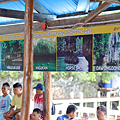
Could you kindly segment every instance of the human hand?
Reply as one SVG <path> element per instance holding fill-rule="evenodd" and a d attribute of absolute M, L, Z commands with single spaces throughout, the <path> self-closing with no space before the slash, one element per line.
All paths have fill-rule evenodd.
<path fill-rule="evenodd" d="M 10 110 L 8 113 L 9 117 L 12 117 L 14 114 L 14 110 Z"/>

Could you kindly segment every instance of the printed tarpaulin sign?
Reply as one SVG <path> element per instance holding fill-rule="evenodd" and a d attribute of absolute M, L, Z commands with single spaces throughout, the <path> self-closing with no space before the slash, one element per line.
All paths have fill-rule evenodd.
<path fill-rule="evenodd" d="M 120 72 L 120 25 L 110 25 L 108 26 L 104 26 L 90 27 L 84 28 L 66 29 L 56 30 L 46 31 L 34 32 L 33 35 L 33 39 L 34 53 L 33 70 L 36 71 L 67 71 L 72 72 L 70 71 L 81 72 Z M 24 52 L 24 32 L 19 34 L 0 35 L 0 70 L 11 71 L 23 71 L 24 65 L 23 67 L 24 56 L 23 58 Z"/>

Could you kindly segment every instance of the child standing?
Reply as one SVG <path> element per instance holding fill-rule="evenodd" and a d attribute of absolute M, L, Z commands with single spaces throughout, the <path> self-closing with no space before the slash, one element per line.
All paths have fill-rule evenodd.
<path fill-rule="evenodd" d="M 3 116 L 3 113 L 7 112 L 7 110 L 8 112 L 10 107 L 11 101 L 11 96 L 8 94 L 10 87 L 9 83 L 5 82 L 6 83 L 3 83 L 2 87 L 2 91 L 3 95 L 1 96 L 0 97 L 0 120 L 5 120 Z"/>
<path fill-rule="evenodd" d="M 16 83 L 13 85 L 13 89 L 14 95 L 12 99 L 11 108 L 10 106 L 9 112 L 4 113 L 4 115 L 3 115 L 6 120 L 9 119 L 10 120 L 17 119 L 15 120 L 20 120 L 20 112 L 22 104 L 22 85 L 20 83 Z M 16 110 L 14 111 L 13 109 L 16 105 Z"/>

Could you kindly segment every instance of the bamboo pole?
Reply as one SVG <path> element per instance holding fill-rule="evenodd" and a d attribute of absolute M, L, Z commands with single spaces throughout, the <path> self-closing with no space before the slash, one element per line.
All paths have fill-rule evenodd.
<path fill-rule="evenodd" d="M 33 4 L 34 0 L 26 0 L 25 3 L 25 28 L 24 43 L 24 71 L 23 86 L 22 102 L 21 115 L 21 120 L 29 120 L 29 116 L 30 104 L 31 90 L 32 82 L 33 66 L 33 46 L 32 42 L 33 38 Z"/>
<path fill-rule="evenodd" d="M 44 72 L 43 75 L 43 85 L 45 86 L 45 90 L 43 94 L 43 120 L 50 120 L 51 110 L 50 111 L 51 106 L 50 108 L 51 98 L 51 72 Z"/>

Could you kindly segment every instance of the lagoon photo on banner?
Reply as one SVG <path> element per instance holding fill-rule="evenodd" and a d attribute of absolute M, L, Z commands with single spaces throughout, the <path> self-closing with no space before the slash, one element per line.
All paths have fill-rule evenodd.
<path fill-rule="evenodd" d="M 53 38 L 41 38 L 35 39 L 33 40 L 34 48 L 34 63 L 33 68 L 34 66 L 33 70 L 36 71 L 56 71 L 56 37 L 51 37 Z"/>
<path fill-rule="evenodd" d="M 92 70 L 92 35 L 83 35 L 79 36 L 72 36 L 58 37 L 57 40 L 57 71 L 74 71 L 87 72 L 91 72 Z"/>

